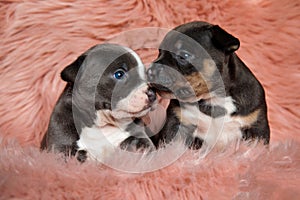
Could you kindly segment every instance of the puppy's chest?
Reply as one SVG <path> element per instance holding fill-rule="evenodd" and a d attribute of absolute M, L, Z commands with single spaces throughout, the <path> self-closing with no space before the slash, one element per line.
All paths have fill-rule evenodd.
<path fill-rule="evenodd" d="M 87 151 L 87 153 L 88 159 L 97 160 L 101 161 L 106 158 L 112 155 L 115 150 L 119 147 L 120 143 L 130 136 L 130 133 L 115 126 L 107 125 L 106 126 L 99 128 L 96 126 L 90 127 L 92 128 L 87 127 L 83 128 L 80 135 L 80 139 L 76 142 L 79 148 L 79 150 L 83 150 Z"/>
<path fill-rule="evenodd" d="M 241 128 L 247 125 L 241 118 L 231 115 L 236 111 L 236 107 L 234 104 L 234 100 L 230 97 L 223 98 L 216 98 L 212 100 L 206 104 L 205 103 L 197 105 L 184 105 L 181 110 L 180 115 L 181 122 L 187 125 L 191 124 L 197 126 L 196 131 L 192 134 L 196 137 L 203 139 L 204 143 L 210 146 L 217 144 L 223 145 L 233 140 L 242 138 Z"/>

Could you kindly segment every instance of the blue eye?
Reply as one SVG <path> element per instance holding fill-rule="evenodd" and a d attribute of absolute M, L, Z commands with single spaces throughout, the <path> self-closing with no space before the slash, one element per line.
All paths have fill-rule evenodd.
<path fill-rule="evenodd" d="M 119 80 L 124 78 L 126 73 L 125 72 L 124 70 L 121 69 L 117 70 L 114 74 L 114 78 Z"/>

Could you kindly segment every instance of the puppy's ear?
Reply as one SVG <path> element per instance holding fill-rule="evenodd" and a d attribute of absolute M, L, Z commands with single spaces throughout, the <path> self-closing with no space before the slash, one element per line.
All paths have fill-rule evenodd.
<path fill-rule="evenodd" d="M 212 27 L 212 41 L 216 47 L 224 51 L 226 52 L 224 53 L 231 53 L 235 51 L 239 48 L 240 44 L 239 40 L 227 32 L 217 25 L 216 25 Z"/>
<path fill-rule="evenodd" d="M 61 73 L 61 77 L 64 81 L 69 82 L 70 82 L 74 83 L 79 69 L 86 57 L 86 54 L 82 54 L 82 55 L 78 57 L 75 61 L 66 67 Z"/>

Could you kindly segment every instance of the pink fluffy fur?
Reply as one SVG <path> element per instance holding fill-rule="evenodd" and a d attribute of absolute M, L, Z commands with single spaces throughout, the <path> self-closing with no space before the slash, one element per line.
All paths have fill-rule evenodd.
<path fill-rule="evenodd" d="M 194 1 L 190 0 L 144 1 L 130 0 L 125 2 L 120 0 L 112 1 L 59 0 L 42 1 L 0 0 L 0 81 L 0 136 L 1 140 L 0 163 L 0 199 L 14 198 L 31 199 L 139 199 L 295 199 L 299 197 L 300 173 L 300 137 L 297 132 L 300 128 L 299 119 L 300 115 L 299 90 L 300 57 L 298 55 L 300 36 L 300 3 L 294 0 L 254 0 L 242 1 L 230 0 L 226 1 L 216 0 Z M 122 173 L 93 162 L 79 164 L 73 159 L 66 163 L 56 155 L 39 151 L 38 147 L 46 129 L 51 112 L 56 101 L 65 84 L 60 78 L 60 71 L 80 54 L 93 45 L 106 41 L 123 31 L 144 27 L 153 27 L 172 28 L 178 25 L 193 20 L 202 20 L 217 24 L 240 39 L 241 46 L 237 53 L 259 79 L 265 88 L 266 92 L 271 130 L 271 143 L 269 149 L 259 146 L 247 146 L 243 144 L 238 148 L 231 146 L 223 152 L 212 152 L 203 159 L 197 159 L 200 153 L 190 151 L 170 166 L 154 172 L 143 174 L 132 174 Z M 145 52 L 139 52 L 145 62 L 151 61 L 156 55 L 157 51 Z M 130 162 L 130 158 L 124 158 L 126 162 Z"/>

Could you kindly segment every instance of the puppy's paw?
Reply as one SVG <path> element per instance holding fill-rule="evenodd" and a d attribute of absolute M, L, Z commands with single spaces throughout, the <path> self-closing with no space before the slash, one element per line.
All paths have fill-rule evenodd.
<path fill-rule="evenodd" d="M 197 150 L 201 148 L 203 143 L 203 140 L 197 137 L 189 137 L 188 139 L 187 137 L 186 144 L 189 148 L 193 150 Z"/>
<path fill-rule="evenodd" d="M 190 147 L 192 150 L 197 150 L 201 148 L 203 143 L 203 140 L 197 137 L 195 137 Z"/>
<path fill-rule="evenodd" d="M 131 136 L 126 139 L 120 144 L 120 148 L 127 151 L 134 152 L 145 152 L 150 151 L 153 147 L 153 145 L 149 139 L 145 138 L 139 138 L 132 136 Z"/>
<path fill-rule="evenodd" d="M 87 157 L 87 151 L 83 150 L 79 150 L 78 152 L 77 150 L 76 156 L 77 160 L 82 163 L 86 161 Z"/>

